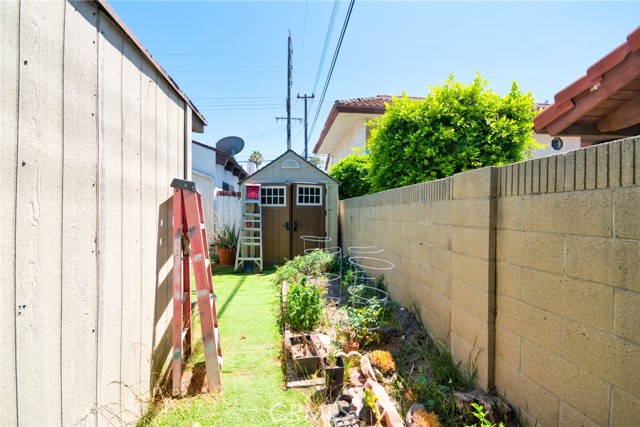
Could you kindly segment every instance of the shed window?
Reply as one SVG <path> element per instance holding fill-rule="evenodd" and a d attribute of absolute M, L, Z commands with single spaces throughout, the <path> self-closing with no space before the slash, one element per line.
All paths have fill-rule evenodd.
<path fill-rule="evenodd" d="M 261 189 L 261 204 L 264 206 L 286 206 L 286 186 L 271 186 L 267 187 L 263 186 Z"/>
<path fill-rule="evenodd" d="M 297 190 L 297 204 L 305 206 L 322 206 L 322 186 L 310 185 L 298 185 Z"/>

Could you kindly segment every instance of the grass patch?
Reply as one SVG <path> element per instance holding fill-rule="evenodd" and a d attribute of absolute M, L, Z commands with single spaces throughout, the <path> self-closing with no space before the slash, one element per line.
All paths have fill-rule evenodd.
<path fill-rule="evenodd" d="M 198 395 L 181 399 L 166 399 L 156 404 L 145 418 L 139 422 L 139 426 L 292 426 L 308 426 L 305 408 L 307 395 L 294 390 L 285 390 L 280 358 L 282 338 L 277 325 L 277 311 L 279 297 L 273 284 L 273 270 L 268 270 L 261 274 L 233 274 L 231 268 L 218 268 L 213 272 L 214 290 L 217 296 L 217 306 L 224 363 L 222 373 L 223 394 L 217 395 Z M 194 353 L 186 365 L 187 370 L 201 366 L 204 360 L 201 341 L 195 341 Z M 195 319 L 193 331 L 199 340 L 200 325 Z"/>

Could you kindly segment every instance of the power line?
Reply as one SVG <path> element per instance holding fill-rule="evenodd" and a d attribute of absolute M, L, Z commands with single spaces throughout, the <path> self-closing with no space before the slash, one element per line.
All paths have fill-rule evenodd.
<path fill-rule="evenodd" d="M 323 65 L 329 42 L 336 16 L 339 3 L 339 0 L 335 0 L 331 16 L 325 37 L 325 39 L 321 56 L 312 93 L 316 93 L 317 86 L 320 78 L 321 72 Z"/>
<path fill-rule="evenodd" d="M 316 123 L 330 82 L 335 66 L 348 24 L 355 0 L 351 0 L 349 6 L 342 29 L 330 67 L 320 99 L 316 112 L 310 133 L 312 134 Z"/>

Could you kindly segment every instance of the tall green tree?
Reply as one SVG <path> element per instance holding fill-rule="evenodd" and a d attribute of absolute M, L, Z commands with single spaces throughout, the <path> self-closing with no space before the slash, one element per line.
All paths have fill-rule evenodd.
<path fill-rule="evenodd" d="M 258 150 L 254 150 L 249 157 L 249 162 L 256 164 L 256 168 L 257 170 L 263 161 L 263 157 L 260 151 Z"/>
<path fill-rule="evenodd" d="M 370 166 L 369 155 L 354 153 L 347 156 L 329 168 L 329 175 L 341 182 L 339 189 L 339 198 L 344 199 L 362 196 L 371 192 L 371 185 L 369 180 Z"/>
<path fill-rule="evenodd" d="M 492 165 L 500 165 L 523 160 L 537 145 L 532 136 L 533 131 L 534 103 L 532 95 L 521 92 L 515 82 L 507 95 L 503 97 L 486 88 L 487 82 L 478 74 L 472 83 L 467 85 L 454 80 L 453 74 L 440 86 L 432 87 L 426 98 L 418 100 L 410 99 L 404 94 L 388 105 L 385 114 L 369 123 L 374 126 L 367 146 L 370 151 L 370 179 L 374 192 L 442 178 L 464 171 Z"/>

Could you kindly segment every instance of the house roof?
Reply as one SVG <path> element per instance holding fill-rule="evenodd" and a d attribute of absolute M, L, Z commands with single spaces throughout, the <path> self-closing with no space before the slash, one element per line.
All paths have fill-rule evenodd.
<path fill-rule="evenodd" d="M 222 165 L 226 171 L 232 172 L 233 175 L 238 177 L 239 181 L 244 180 L 247 176 L 246 172 L 238 163 L 233 156 L 229 153 L 214 147 L 201 143 L 197 141 L 193 140 L 192 143 L 204 148 L 216 152 L 216 164 Z"/>
<path fill-rule="evenodd" d="M 156 70 L 167 82 L 173 89 L 186 103 L 192 109 L 192 131 L 201 133 L 204 132 L 204 127 L 208 124 L 205 118 L 193 103 L 157 61 L 152 56 L 150 53 L 142 44 L 133 33 L 125 24 L 112 7 L 108 4 L 107 0 L 94 0 L 100 9 L 115 22 L 115 23 L 153 66 Z"/>
<path fill-rule="evenodd" d="M 581 136 L 585 141 L 598 142 L 629 136 L 640 135 L 640 26 L 629 34 L 625 42 L 591 66 L 585 75 L 557 93 L 552 104 L 534 118 L 534 127 L 537 133 L 547 133 L 554 136 L 563 135 Z"/>

